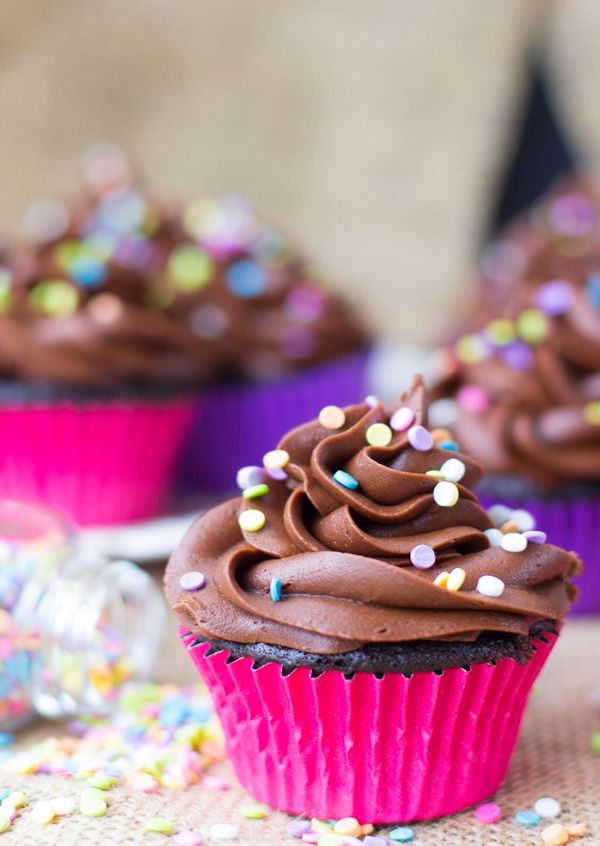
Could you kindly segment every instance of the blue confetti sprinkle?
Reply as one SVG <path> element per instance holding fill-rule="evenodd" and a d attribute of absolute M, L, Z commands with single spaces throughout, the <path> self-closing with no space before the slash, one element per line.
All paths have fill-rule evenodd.
<path fill-rule="evenodd" d="M 414 831 L 411 828 L 405 827 L 394 828 L 389 834 L 389 837 L 392 841 L 401 843 L 408 842 L 414 839 L 415 835 Z"/>
<path fill-rule="evenodd" d="M 590 302 L 595 309 L 600 310 L 600 273 L 594 273 L 586 280 L 586 292 Z"/>
<path fill-rule="evenodd" d="M 350 490 L 356 490 L 359 486 L 359 482 L 350 474 L 345 471 L 340 469 L 336 471 L 333 475 L 333 479 L 339 484 L 344 487 Z"/>
<path fill-rule="evenodd" d="M 535 826 L 539 824 L 542 818 L 534 811 L 526 810 L 517 812 L 515 816 L 516 821 L 522 825 L 527 826 Z"/>
<path fill-rule="evenodd" d="M 97 259 L 91 256 L 79 255 L 69 265 L 69 274 L 80 284 L 87 287 L 95 287 L 102 283 L 106 275 L 106 269 L 102 263 Z"/>
<path fill-rule="evenodd" d="M 282 586 L 281 582 L 279 578 L 273 577 L 270 583 L 270 593 L 271 597 L 274 602 L 279 602 L 281 598 L 282 590 Z"/>
<path fill-rule="evenodd" d="M 459 450 L 458 444 L 454 441 L 443 441 L 438 444 L 439 448 L 450 451 L 458 452 Z"/>
<path fill-rule="evenodd" d="M 5 748 L 12 745 L 14 740 L 13 735 L 8 732 L 0 732 L 0 748 Z"/>
<path fill-rule="evenodd" d="M 232 293 L 239 297 L 251 299 L 260 295 L 265 291 L 267 284 L 267 278 L 266 273 L 260 265 L 250 260 L 240 260 L 231 265 L 228 269 L 226 274 L 228 286 Z"/>
<path fill-rule="evenodd" d="M 189 711 L 188 705 L 185 699 L 180 696 L 175 696 L 166 700 L 162 705 L 160 710 L 159 721 L 164 727 L 172 727 L 180 725 L 187 719 Z"/>

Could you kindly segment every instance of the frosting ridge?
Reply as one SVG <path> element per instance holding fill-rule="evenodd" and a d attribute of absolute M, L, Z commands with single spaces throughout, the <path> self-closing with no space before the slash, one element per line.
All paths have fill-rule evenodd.
<path fill-rule="evenodd" d="M 417 379 L 409 392 L 391 409 L 367 402 L 345 409 L 345 423 L 333 432 L 316 420 L 289 432 L 278 446 L 290 458 L 284 467 L 285 479 L 267 478 L 268 494 L 251 501 L 242 496 L 214 508 L 195 523 L 171 558 L 165 579 L 168 598 L 183 623 L 201 638 L 278 645 L 318 654 L 345 653 L 367 644 L 392 644 L 422 640 L 474 641 L 482 632 L 525 634 L 539 620 L 560 621 L 576 591 L 568 581 L 581 566 L 573 554 L 543 543 L 529 543 L 520 553 L 490 546 L 491 517 L 483 510 L 471 488 L 480 479 L 481 467 L 464 454 L 435 445 L 425 450 L 411 430 L 394 431 L 388 446 L 369 445 L 366 434 L 374 423 L 387 424 L 399 408 L 410 408 L 414 417 L 413 427 L 427 426 L 426 397 L 421 379 Z M 206 575 L 207 586 L 192 594 L 180 588 L 179 577 L 194 568 Z M 249 507 L 259 509 L 265 516 L 265 526 L 256 532 L 242 529 L 237 520 Z M 499 596 L 488 596 L 477 589 L 481 576 L 501 578 L 504 588 Z M 455 483 L 442 479 L 439 469 L 452 457 L 463 474 Z M 454 504 L 444 504 L 436 489 L 442 483 L 459 496 Z M 436 560 L 421 567 L 414 549 L 425 546 Z M 465 581 L 455 590 L 443 586 L 444 574 L 454 573 Z M 282 599 L 274 601 L 269 592 L 274 579 L 279 581 Z"/>

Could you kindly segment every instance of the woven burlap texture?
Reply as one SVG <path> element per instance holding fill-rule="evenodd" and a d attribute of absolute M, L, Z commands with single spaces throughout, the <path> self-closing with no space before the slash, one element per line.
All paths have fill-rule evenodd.
<path fill-rule="evenodd" d="M 526 0 L 482 4 L 477 0 L 431 0 L 424 4 L 392 0 L 220 0 L 102 0 L 23 0 L 0 4 L 0 155 L 4 164 L 0 208 L 0 236 L 16 231 L 27 202 L 34 197 L 66 193 L 77 188 L 76 162 L 82 148 L 94 140 L 112 139 L 123 145 L 156 188 L 179 195 L 239 192 L 251 197 L 269 218 L 294 235 L 330 282 L 354 298 L 376 328 L 399 340 L 431 341 L 465 294 L 460 282 L 466 277 L 511 141 L 525 79 L 525 59 L 538 3 Z"/>
<path fill-rule="evenodd" d="M 520 827 L 513 818 L 516 811 L 531 807 L 536 799 L 545 794 L 558 798 L 563 809 L 560 819 L 564 823 L 587 822 L 591 834 L 575 843 L 600 845 L 600 758 L 591 753 L 590 740 L 593 730 L 600 730 L 600 710 L 593 704 L 591 694 L 600 684 L 600 622 L 574 622 L 568 623 L 531 699 L 518 748 L 506 781 L 495 798 L 502 807 L 505 819 L 493 826 L 481 826 L 470 811 L 432 823 L 414 824 L 417 846 L 527 846 L 539 843 L 542 826 L 530 830 Z M 219 764 L 213 771 L 227 777 L 233 785 L 228 792 L 218 793 L 197 785 L 183 792 L 167 792 L 159 796 L 149 796 L 120 788 L 111 791 L 108 815 L 94 820 L 75 814 L 45 828 L 31 822 L 27 810 L 1 838 L 1 846 L 72 846 L 123 846 L 170 842 L 164 836 L 143 831 L 147 818 L 157 815 L 169 817 L 178 828 L 193 828 L 206 835 L 205 846 L 214 846 L 209 834 L 212 823 L 227 821 L 240 825 L 237 843 L 252 846 L 295 842 L 286 837 L 285 828 L 291 818 L 276 812 L 259 821 L 244 820 L 238 810 L 249 796 L 236 786 L 228 763 Z M 77 797 L 82 785 L 46 776 L 0 778 L 0 785 L 24 790 L 30 802 L 67 794 Z M 179 662 L 183 652 L 170 631 L 164 646 L 161 664 L 164 668 L 169 655 L 170 678 L 177 674 L 182 682 L 191 678 L 187 664 Z M 21 744 L 56 730 L 56 726 L 39 724 L 22 735 Z"/>

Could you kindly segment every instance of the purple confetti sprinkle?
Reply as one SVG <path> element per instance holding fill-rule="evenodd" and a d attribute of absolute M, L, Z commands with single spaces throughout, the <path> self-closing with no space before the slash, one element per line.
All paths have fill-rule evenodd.
<path fill-rule="evenodd" d="M 180 584 L 181 588 L 187 591 L 194 591 L 199 590 L 205 586 L 206 582 L 204 575 L 198 571 L 190 571 L 183 574 L 180 578 Z"/>
<path fill-rule="evenodd" d="M 282 481 L 288 478 L 287 474 L 283 468 L 270 468 L 266 470 L 267 475 L 271 478 L 278 481 Z"/>
<path fill-rule="evenodd" d="M 410 553 L 410 562 L 416 567 L 420 569 L 427 569 L 434 565 L 436 558 L 435 552 L 429 545 L 423 544 L 419 544 L 412 549 Z"/>
<path fill-rule="evenodd" d="M 433 438 L 430 432 L 424 427 L 420 425 L 414 425 L 408 431 L 408 440 L 413 448 L 418 451 L 427 451 L 433 447 Z"/>
<path fill-rule="evenodd" d="M 512 368 L 522 371 L 529 370 L 533 364 L 534 356 L 530 347 L 522 341 L 516 340 L 506 345 L 501 351 L 501 355 L 506 363 Z"/>
<path fill-rule="evenodd" d="M 531 530 L 523 532 L 523 536 L 527 539 L 528 543 L 533 543 L 544 544 L 547 538 L 547 534 L 540 530 Z"/>
<path fill-rule="evenodd" d="M 537 308 L 544 313 L 550 316 L 560 316 L 569 310 L 573 304 L 574 294 L 572 286 L 568 281 L 557 279 L 548 282 L 541 286 L 535 294 L 534 303 Z"/>
<path fill-rule="evenodd" d="M 286 828 L 286 832 L 289 836 L 294 837 L 300 839 L 304 833 L 310 831 L 311 827 L 310 822 L 306 820 L 294 820 L 288 824 Z"/>
<path fill-rule="evenodd" d="M 239 489 L 244 490 L 247 488 L 263 483 L 268 475 L 262 467 L 249 465 L 242 467 L 238 470 L 236 477 L 236 483 Z"/>

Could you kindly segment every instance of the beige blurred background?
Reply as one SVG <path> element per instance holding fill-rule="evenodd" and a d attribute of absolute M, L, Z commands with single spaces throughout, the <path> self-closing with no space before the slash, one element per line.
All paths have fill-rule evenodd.
<path fill-rule="evenodd" d="M 596 92 L 600 6 L 592 0 L 503 0 L 499 3 L 463 0 L 216 0 L 5 0 L 0 6 L 0 235 L 7 239 L 16 232 L 28 199 L 49 194 L 68 196 L 78 188 L 76 160 L 87 143 L 109 139 L 122 145 L 150 185 L 181 197 L 234 191 L 249 195 L 266 215 L 291 232 L 326 276 L 364 307 L 377 331 L 401 341 L 431 341 L 460 308 L 467 291 L 468 268 L 478 248 L 500 175 L 511 153 L 528 57 L 535 46 L 546 55 L 559 102 L 573 124 L 575 136 L 595 167 L 600 154 L 594 143 L 600 136 L 600 102 Z"/>

